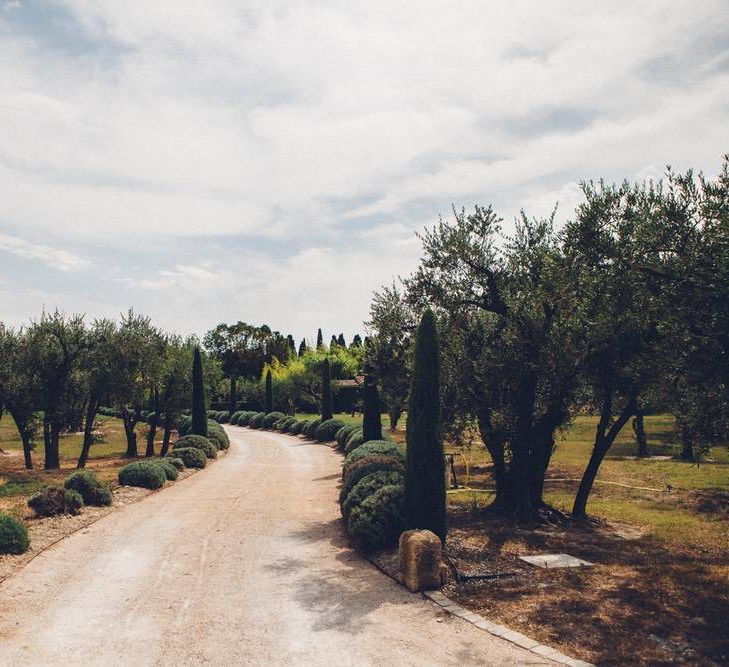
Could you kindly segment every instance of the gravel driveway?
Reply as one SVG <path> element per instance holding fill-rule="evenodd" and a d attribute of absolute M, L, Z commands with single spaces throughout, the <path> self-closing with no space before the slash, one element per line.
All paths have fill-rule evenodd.
<path fill-rule="evenodd" d="M 421 596 L 409 594 L 350 550 L 340 530 L 336 500 L 341 457 L 328 447 L 279 434 L 229 427 L 232 445 L 228 455 L 204 471 L 106 517 L 41 554 L 19 573 L 0 586 L 0 665 L 82 664 L 87 665 L 239 665 L 397 665 L 546 664 L 537 657 L 445 614 Z"/>

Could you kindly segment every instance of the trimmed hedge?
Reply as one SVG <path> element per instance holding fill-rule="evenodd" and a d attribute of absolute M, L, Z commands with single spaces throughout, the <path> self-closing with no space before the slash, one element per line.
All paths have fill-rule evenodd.
<path fill-rule="evenodd" d="M 126 465 L 119 470 L 118 479 L 121 485 L 138 487 L 152 489 L 157 489 L 162 487 L 166 480 L 166 475 L 162 467 L 150 461 L 137 461 Z"/>
<path fill-rule="evenodd" d="M 353 509 L 360 504 L 373 493 L 384 486 L 393 485 L 404 485 L 404 476 L 402 472 L 392 470 L 390 471 L 384 470 L 366 475 L 353 486 L 340 506 L 343 518 L 347 521 Z"/>
<path fill-rule="evenodd" d="M 298 435 L 302 434 L 304 430 L 308 425 L 309 422 L 306 420 L 296 420 L 289 429 L 289 432 L 293 435 Z"/>
<path fill-rule="evenodd" d="M 323 422 L 316 428 L 314 435 L 316 441 L 325 442 L 334 440 L 337 432 L 345 425 L 341 420 L 335 419 L 330 419 Z"/>
<path fill-rule="evenodd" d="M 243 426 L 249 426 L 252 418 L 258 413 L 255 411 L 244 411 L 238 421 L 238 425 Z"/>
<path fill-rule="evenodd" d="M 172 453 L 168 455 L 171 458 L 178 458 L 182 460 L 186 468 L 205 468 L 207 462 L 207 458 L 202 450 L 192 447 L 176 449 Z"/>
<path fill-rule="evenodd" d="M 291 427 L 296 421 L 295 417 L 288 416 L 279 420 L 274 426 L 275 429 L 283 433 L 288 433 Z"/>
<path fill-rule="evenodd" d="M 405 526 L 404 507 L 404 484 L 382 486 L 367 497 L 357 506 L 352 509 L 347 523 L 349 534 L 362 550 L 367 552 L 385 548 L 396 543 Z"/>
<path fill-rule="evenodd" d="M 207 438 L 197 435 L 189 435 L 181 438 L 174 444 L 173 448 L 175 451 L 178 449 L 193 447 L 203 451 L 207 458 L 212 459 L 217 457 L 217 446 Z"/>
<path fill-rule="evenodd" d="M 343 465 L 343 476 L 346 477 L 347 470 L 359 459 L 371 455 L 381 455 L 394 457 L 404 464 L 406 459 L 399 446 L 395 443 L 381 440 L 367 442 L 361 445 L 347 455 Z"/>
<path fill-rule="evenodd" d="M 76 515 L 80 513 L 84 505 L 83 497 L 76 490 L 68 490 L 58 486 L 50 486 L 33 494 L 27 502 L 28 506 L 33 509 L 36 515 L 40 517 L 47 517 L 65 514 Z"/>
<path fill-rule="evenodd" d="M 192 419 L 189 415 L 181 418 L 177 427 L 178 434 L 181 436 L 187 435 L 191 433 L 192 425 Z"/>
<path fill-rule="evenodd" d="M 179 475 L 178 469 L 168 460 L 162 458 L 160 459 L 153 459 L 152 462 L 156 465 L 160 466 L 164 473 L 167 480 L 171 481 L 175 481 L 178 479 Z"/>
<path fill-rule="evenodd" d="M 302 434 L 306 436 L 306 437 L 310 439 L 314 439 L 317 427 L 322 423 L 321 417 L 316 419 L 309 422 L 306 427 L 302 430 Z"/>
<path fill-rule="evenodd" d="M 207 437 L 215 446 L 216 444 L 218 450 L 227 450 L 230 446 L 230 440 L 221 425 L 212 421 L 208 423 L 208 433 Z"/>
<path fill-rule="evenodd" d="M 238 425 L 238 421 L 241 416 L 242 416 L 243 412 L 244 411 L 235 411 L 231 416 L 229 422 L 232 425 Z"/>
<path fill-rule="evenodd" d="M 391 471 L 400 472 L 403 476 L 405 473 L 405 465 L 400 461 L 394 457 L 378 455 L 373 455 L 358 460 L 349 469 L 346 476 L 343 481 L 339 499 L 340 504 L 344 502 L 351 489 L 364 477 L 375 472 L 384 471 Z"/>
<path fill-rule="evenodd" d="M 184 463 L 182 459 L 177 457 L 173 454 L 165 457 L 165 460 L 175 467 L 178 471 L 182 471 L 185 467 Z"/>
<path fill-rule="evenodd" d="M 248 426 L 255 429 L 259 429 L 263 428 L 263 421 L 265 417 L 265 413 L 260 412 L 253 415 L 248 422 Z"/>
<path fill-rule="evenodd" d="M 273 411 L 265 415 L 262 421 L 262 427 L 265 429 L 272 429 L 275 423 L 287 416 L 282 413 L 277 411 Z"/>
<path fill-rule="evenodd" d="M 7 554 L 19 554 L 24 553 L 28 549 L 30 542 L 28 536 L 27 530 L 23 523 L 6 513 L 0 512 L 0 553 Z"/>
<path fill-rule="evenodd" d="M 83 499 L 85 505 L 94 506 L 108 506 L 112 504 L 113 497 L 109 485 L 98 479 L 93 471 L 87 470 L 75 472 L 64 481 L 64 488 L 75 491 L 79 493 Z"/>
<path fill-rule="evenodd" d="M 344 449 L 345 455 L 348 455 L 363 444 L 364 444 L 364 438 L 363 433 L 361 428 L 351 434 Z"/>
<path fill-rule="evenodd" d="M 355 424 L 346 424 L 339 429 L 336 434 L 335 438 L 338 444 L 338 449 L 344 449 L 347 440 L 351 433 L 361 428 Z"/>
<path fill-rule="evenodd" d="M 229 423 L 231 415 L 229 411 L 223 411 L 218 413 L 215 419 L 218 423 L 222 424 L 225 423 Z"/>

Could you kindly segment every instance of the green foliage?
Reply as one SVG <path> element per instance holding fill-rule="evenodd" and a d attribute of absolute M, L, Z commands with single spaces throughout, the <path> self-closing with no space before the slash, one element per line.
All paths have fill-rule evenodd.
<path fill-rule="evenodd" d="M 139 487 L 150 489 L 157 489 L 162 487 L 166 481 L 166 477 L 165 473 L 161 467 L 150 461 L 135 461 L 121 468 L 118 473 L 118 480 L 120 485 Z"/>
<path fill-rule="evenodd" d="M 266 415 L 264 413 L 260 412 L 255 414 L 251 417 L 249 421 L 248 426 L 255 429 L 259 429 L 263 428 L 264 419 Z"/>
<path fill-rule="evenodd" d="M 336 419 L 330 419 L 320 423 L 314 433 L 315 440 L 322 442 L 334 440 L 337 432 L 344 426 L 344 422 Z"/>
<path fill-rule="evenodd" d="M 292 425 L 288 431 L 293 435 L 299 435 L 303 433 L 309 423 L 307 420 L 296 420 Z"/>
<path fill-rule="evenodd" d="M 217 447 L 207 438 L 197 435 L 190 435 L 180 438 L 174 445 L 174 450 L 182 449 L 192 447 L 196 448 L 204 452 L 205 456 L 210 459 L 216 458 L 217 454 Z"/>
<path fill-rule="evenodd" d="M 368 552 L 383 549 L 396 543 L 405 526 L 404 509 L 404 487 L 400 484 L 384 486 L 373 492 L 351 511 L 347 524 L 349 534 L 363 551 Z"/>
<path fill-rule="evenodd" d="M 26 552 L 30 544 L 26 527 L 19 521 L 6 513 L 0 512 L 0 554 L 20 554 Z"/>
<path fill-rule="evenodd" d="M 243 415 L 244 411 L 236 411 L 231 415 L 230 420 L 230 424 L 233 425 L 239 425 L 238 422 L 241 416 Z"/>
<path fill-rule="evenodd" d="M 209 421 L 208 424 L 208 439 L 216 446 L 218 450 L 227 450 L 230 446 L 230 440 L 224 429 L 217 422 Z"/>
<path fill-rule="evenodd" d="M 329 358 L 325 357 L 322 365 L 321 394 L 321 421 L 327 421 L 332 419 L 333 415 L 333 402 L 331 386 L 331 367 Z"/>
<path fill-rule="evenodd" d="M 94 472 L 87 470 L 75 472 L 64 481 L 64 488 L 76 491 L 81 495 L 85 504 L 91 506 L 107 506 L 112 504 L 112 495 L 111 490 L 108 485 L 97 478 Z"/>
<path fill-rule="evenodd" d="M 272 376 L 270 368 L 266 371 L 265 384 L 265 411 L 267 414 L 275 412 L 274 411 L 273 386 L 272 381 Z"/>
<path fill-rule="evenodd" d="M 445 463 L 440 425 L 440 360 L 435 318 L 431 310 L 426 310 L 422 317 L 416 337 L 412 378 L 409 399 L 407 429 L 407 470 L 405 486 L 405 502 L 408 529 L 425 529 L 437 534 L 444 543 L 447 535 L 446 515 Z"/>
<path fill-rule="evenodd" d="M 382 428 L 380 412 L 381 409 L 379 395 L 376 382 L 372 376 L 366 376 L 363 391 L 363 436 L 365 441 L 382 439 Z"/>
<path fill-rule="evenodd" d="M 192 431 L 192 419 L 190 415 L 184 416 L 179 420 L 177 428 L 178 434 L 182 436 L 190 434 Z"/>
<path fill-rule="evenodd" d="M 175 449 L 173 453 L 169 456 L 181 459 L 187 468 L 205 468 L 207 462 L 207 458 L 204 452 L 197 448 L 189 447 L 191 448 L 183 448 Z"/>
<path fill-rule="evenodd" d="M 37 492 L 28 499 L 28 506 L 40 517 L 47 517 L 65 514 L 75 515 L 79 514 L 84 505 L 83 497 L 76 491 L 69 490 L 56 486 L 51 486 Z"/>
<path fill-rule="evenodd" d="M 361 429 L 357 429 L 348 436 L 344 449 L 345 454 L 347 455 L 354 451 L 354 450 L 358 448 L 365 442 L 363 433 Z"/>
<path fill-rule="evenodd" d="M 201 353 L 199 347 L 195 347 L 192 372 L 192 422 L 191 431 L 192 433 L 206 437 L 208 433 L 208 418 L 206 408 L 206 402 L 204 376 L 203 366 Z"/>
<path fill-rule="evenodd" d="M 363 476 L 351 489 L 340 506 L 342 515 L 346 523 L 350 515 L 351 511 L 373 493 L 383 487 L 390 485 L 397 485 L 402 486 L 404 483 L 404 477 L 400 471 L 380 471 Z"/>
<path fill-rule="evenodd" d="M 272 429 L 275 423 L 281 419 L 287 417 L 283 413 L 276 411 L 265 414 L 265 415 L 262 421 L 262 427 L 265 429 Z"/>
<path fill-rule="evenodd" d="M 293 417 L 290 416 L 280 419 L 274 426 L 275 429 L 283 433 L 288 433 L 295 422 L 298 421 Z"/>
<path fill-rule="evenodd" d="M 239 426 L 250 426 L 250 420 L 258 413 L 255 411 L 244 411 L 239 418 L 238 423 Z"/>
<path fill-rule="evenodd" d="M 317 418 L 308 422 L 302 431 L 303 435 L 310 439 L 314 439 L 316 430 L 321 423 L 322 422 L 321 418 Z"/>
<path fill-rule="evenodd" d="M 178 479 L 179 473 L 177 468 L 167 457 L 159 459 L 154 459 L 149 461 L 160 467 L 163 471 L 167 480 L 171 481 L 175 481 Z M 176 460 L 181 461 L 180 458 Z"/>
<path fill-rule="evenodd" d="M 404 477 L 405 473 L 405 467 L 401 460 L 391 456 L 376 455 L 372 455 L 360 459 L 351 466 L 343 480 L 342 486 L 340 490 L 339 501 L 340 505 L 343 503 L 351 490 L 358 482 L 366 476 L 381 471 L 398 473 Z"/>
<path fill-rule="evenodd" d="M 173 454 L 174 455 L 169 455 L 164 459 L 170 464 L 174 466 L 178 471 L 182 471 L 185 467 L 184 463 L 182 459 L 177 457 Z"/>
<path fill-rule="evenodd" d="M 216 418 L 216 422 L 221 423 L 219 424 L 229 423 L 231 415 L 230 412 L 226 411 L 222 411 L 217 414 Z"/>
<path fill-rule="evenodd" d="M 361 458 L 372 454 L 379 455 L 379 454 L 396 457 L 404 463 L 405 459 L 399 446 L 395 442 L 381 440 L 371 441 L 366 442 L 347 454 L 343 466 L 346 477 L 346 470 L 355 462 Z"/>

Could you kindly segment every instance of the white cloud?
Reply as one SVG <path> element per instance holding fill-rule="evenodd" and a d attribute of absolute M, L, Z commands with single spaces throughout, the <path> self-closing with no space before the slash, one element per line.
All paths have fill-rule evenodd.
<path fill-rule="evenodd" d="M 0 251 L 4 251 L 29 260 L 35 260 L 61 271 L 78 271 L 90 266 L 90 261 L 73 253 L 47 245 L 31 243 L 23 239 L 5 234 L 0 233 Z"/>

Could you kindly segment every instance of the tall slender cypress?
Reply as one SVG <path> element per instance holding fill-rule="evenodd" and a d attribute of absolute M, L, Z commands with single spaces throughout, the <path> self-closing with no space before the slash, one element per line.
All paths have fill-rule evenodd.
<path fill-rule="evenodd" d="M 446 514 L 445 466 L 440 424 L 440 400 L 439 391 L 440 371 L 439 348 L 434 313 L 429 309 L 423 314 L 416 336 L 413 371 L 410 392 L 406 427 L 407 459 L 405 486 L 406 525 L 408 529 L 428 529 L 445 541 L 447 533 Z"/>
<path fill-rule="evenodd" d="M 192 372 L 192 433 L 207 437 L 208 433 L 207 422 L 206 403 L 204 379 L 203 367 L 201 353 L 199 347 L 195 347 L 194 354 Z"/>
<path fill-rule="evenodd" d="M 376 380 L 370 374 L 365 377 L 363 392 L 363 441 L 378 440 L 382 440 L 382 427 L 380 411 L 380 400 Z"/>
<path fill-rule="evenodd" d="M 302 339 L 298 349 L 298 356 L 301 357 L 304 355 L 307 350 L 306 340 Z"/>
<path fill-rule="evenodd" d="M 321 415 L 322 421 L 323 421 L 333 418 L 331 382 L 331 373 L 330 362 L 328 358 L 325 358 L 322 365 L 321 392 Z"/>
<path fill-rule="evenodd" d="M 337 342 L 340 347 L 345 348 L 346 348 L 346 341 L 343 333 L 340 333 L 337 339 Z"/>
<path fill-rule="evenodd" d="M 290 356 L 295 356 L 296 354 L 296 347 L 294 338 L 290 333 L 287 337 L 287 342 L 289 349 Z"/>
<path fill-rule="evenodd" d="M 335 347 L 338 345 L 338 341 L 336 335 L 332 335 L 330 342 L 330 349 L 334 348 Z"/>
<path fill-rule="evenodd" d="M 268 413 L 273 412 L 274 408 L 273 394 L 272 377 L 270 369 L 266 372 L 265 387 L 265 412 Z"/>
<path fill-rule="evenodd" d="M 316 343 L 317 350 L 321 350 L 323 347 L 323 336 L 321 328 L 318 329 L 317 338 L 317 345 Z"/>

